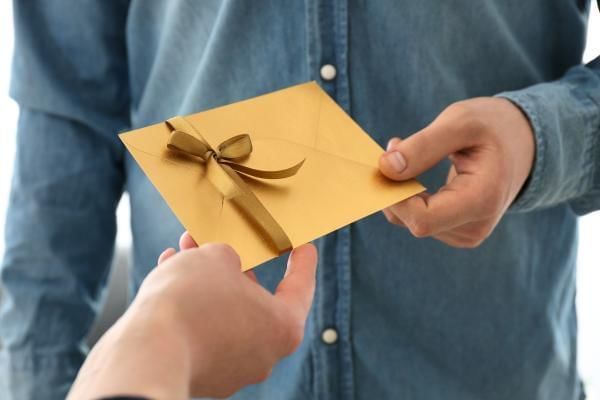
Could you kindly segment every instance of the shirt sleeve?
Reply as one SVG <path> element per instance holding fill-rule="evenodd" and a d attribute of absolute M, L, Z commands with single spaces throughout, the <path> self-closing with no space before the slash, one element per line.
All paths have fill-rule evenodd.
<path fill-rule="evenodd" d="M 129 95 L 127 53 L 125 37 L 129 0 L 79 0 L 74 2 L 69 0 L 30 0 L 14 2 L 15 39 L 10 94 L 21 106 L 79 122 L 99 132 L 111 134 L 128 127 L 129 122 Z"/>
<path fill-rule="evenodd" d="M 6 226 L 5 247 L 0 270 L 3 302 L 0 312 L 0 399 L 63 399 L 85 355 L 85 338 L 94 319 L 112 256 L 115 231 L 114 212 L 123 186 L 122 159 L 123 150 L 116 133 L 128 126 L 130 110 L 125 36 L 128 2 L 121 0 L 14 0 L 15 43 L 10 92 L 21 108 L 17 132 L 17 150 Z"/>
<path fill-rule="evenodd" d="M 581 215 L 600 209 L 600 56 L 586 65 L 573 66 L 559 81 L 538 84 L 521 90 L 504 92 L 497 95 L 513 102 L 526 114 L 533 128 L 536 146 L 535 162 L 529 179 L 518 198 L 511 207 L 511 211 L 528 211 L 548 207 L 562 203 L 568 203 L 576 214 Z"/>

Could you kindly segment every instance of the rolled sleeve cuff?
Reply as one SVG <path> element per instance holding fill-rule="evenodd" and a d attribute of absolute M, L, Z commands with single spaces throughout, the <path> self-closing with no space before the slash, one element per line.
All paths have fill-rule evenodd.
<path fill-rule="evenodd" d="M 513 92 L 504 92 L 497 95 L 510 101 L 522 110 L 529 121 L 533 130 L 535 142 L 535 159 L 529 177 L 515 200 L 509 210 L 515 212 L 533 210 L 538 204 L 538 199 L 541 197 L 543 189 L 551 184 L 550 180 L 545 173 L 546 140 L 543 134 L 543 130 L 540 119 L 536 110 L 536 101 L 525 91 L 522 92 L 517 91 Z"/>
<path fill-rule="evenodd" d="M 600 123 L 600 106 L 590 92 L 596 89 L 600 90 L 600 80 L 587 68 L 580 66 L 572 69 L 563 79 L 553 82 L 539 84 L 521 90 L 498 93 L 496 97 L 505 98 L 520 108 L 529 120 L 533 130 L 536 148 L 535 161 L 528 180 L 510 208 L 509 212 L 524 212 L 553 206 L 567 202 L 577 214 L 584 214 L 600 207 L 600 176 L 597 155 L 600 151 L 599 129 Z"/>

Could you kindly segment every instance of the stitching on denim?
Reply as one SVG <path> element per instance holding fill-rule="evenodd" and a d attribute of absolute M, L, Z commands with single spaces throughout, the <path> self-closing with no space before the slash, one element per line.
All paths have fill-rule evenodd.
<path fill-rule="evenodd" d="M 600 193 L 600 177 L 599 168 L 595 168 L 595 155 L 600 154 L 600 138 L 597 134 L 600 130 L 600 103 L 592 96 L 586 90 L 582 90 L 578 85 L 567 82 L 559 82 L 569 93 L 575 100 L 582 103 L 584 107 L 578 107 L 574 110 L 582 121 L 585 128 L 582 153 L 583 161 L 582 166 L 583 170 L 582 183 L 585 192 L 573 199 L 568 199 L 573 210 L 578 214 L 582 214 L 592 211 L 594 207 L 594 203 L 593 199 Z M 580 68 L 571 73 L 583 72 Z"/>
<path fill-rule="evenodd" d="M 526 211 L 534 206 L 536 198 L 541 190 L 541 181 L 546 169 L 545 161 L 546 141 L 544 136 L 545 132 L 544 127 L 542 124 L 543 119 L 538 118 L 538 114 L 533 106 L 533 102 L 528 94 L 510 93 L 505 93 L 498 96 L 506 98 L 514 103 L 524 111 L 528 118 L 532 126 L 536 143 L 536 148 L 535 161 L 532 170 L 531 178 L 520 199 L 511 206 L 518 210 L 522 210 Z"/>

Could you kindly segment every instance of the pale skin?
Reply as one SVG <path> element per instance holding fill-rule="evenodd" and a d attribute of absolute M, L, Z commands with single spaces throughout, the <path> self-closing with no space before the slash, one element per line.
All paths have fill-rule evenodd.
<path fill-rule="evenodd" d="M 292 353 L 302 341 L 305 322 L 311 305 L 314 292 L 317 254 L 313 244 L 302 245 L 291 252 L 285 276 L 273 295 L 258 284 L 253 273 L 240 273 L 240 259 L 232 248 L 223 244 L 207 244 L 198 248 L 189 235 L 184 233 L 180 241 L 180 253 L 168 248 L 161 254 L 157 267 L 145 279 L 133 303 L 124 315 L 101 339 L 89 354 L 69 394 L 68 399 L 92 399 L 117 395 L 134 395 L 157 399 L 187 399 L 191 397 L 228 397 L 244 386 L 265 380 L 273 367 L 280 359 Z"/>
<path fill-rule="evenodd" d="M 393 138 L 389 141 L 386 153 L 379 159 L 380 170 L 388 178 L 399 181 L 416 177 L 444 159 L 449 158 L 452 163 L 446 183 L 436 194 L 424 193 L 394 205 L 384 210 L 384 214 L 390 223 L 406 227 L 416 238 L 433 237 L 451 246 L 461 248 L 471 248 L 479 246 L 492 232 L 527 180 L 533 165 L 535 150 L 534 135 L 529 121 L 519 108 L 506 99 L 485 97 L 471 99 L 452 104 L 437 117 L 431 124 L 404 140 Z"/>
<path fill-rule="evenodd" d="M 184 235 L 180 243 L 181 253 L 169 248 L 159 258 L 159 267 L 148 276 L 130 309 L 101 340 L 91 353 L 79 374 L 69 399 L 85 399 L 118 394 L 144 395 L 151 398 L 178 399 L 194 396 L 227 397 L 244 386 L 266 379 L 277 360 L 292 352 L 301 343 L 304 326 L 314 291 L 316 252 L 312 245 L 301 246 L 292 253 L 286 276 L 273 296 L 256 284 L 253 275 L 239 273 L 239 260 L 230 247 L 213 244 L 194 249 L 195 244 L 189 235 Z M 406 139 L 392 138 L 380 160 L 380 171 L 389 178 L 400 181 L 416 177 L 447 157 L 452 163 L 446 184 L 435 194 L 424 193 L 383 210 L 389 222 L 406 227 L 416 237 L 433 237 L 451 246 L 465 248 L 477 247 L 490 235 L 527 180 L 534 162 L 535 142 L 530 123 L 520 109 L 507 100 L 499 98 L 476 98 L 455 103 L 442 112 L 430 125 Z"/>

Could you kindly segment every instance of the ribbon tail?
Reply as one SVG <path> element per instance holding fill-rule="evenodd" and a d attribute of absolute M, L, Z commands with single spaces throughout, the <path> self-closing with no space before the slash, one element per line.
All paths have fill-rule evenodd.
<path fill-rule="evenodd" d="M 220 160 L 221 165 L 227 165 L 232 169 L 240 173 L 251 176 L 264 179 L 278 179 L 290 177 L 296 174 L 302 166 L 305 161 L 304 159 L 288 168 L 277 170 L 264 170 L 253 168 L 227 160 Z"/>
<path fill-rule="evenodd" d="M 236 206 L 240 208 L 249 219 L 262 230 L 266 233 L 275 247 L 280 254 L 292 249 L 293 245 L 284 230 L 255 195 L 250 188 L 229 164 L 220 163 L 223 169 L 242 190 L 240 194 L 230 199 Z"/>

